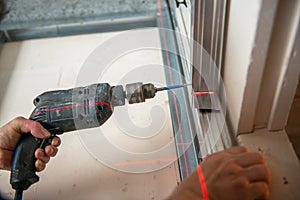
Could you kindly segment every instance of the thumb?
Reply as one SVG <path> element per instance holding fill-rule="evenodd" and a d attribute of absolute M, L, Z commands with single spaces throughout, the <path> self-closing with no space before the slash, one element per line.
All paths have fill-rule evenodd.
<path fill-rule="evenodd" d="M 19 124 L 16 126 L 20 128 L 20 133 L 30 133 L 34 136 L 38 138 L 47 138 L 51 135 L 49 131 L 48 131 L 38 122 L 21 117 L 15 122 Z"/>

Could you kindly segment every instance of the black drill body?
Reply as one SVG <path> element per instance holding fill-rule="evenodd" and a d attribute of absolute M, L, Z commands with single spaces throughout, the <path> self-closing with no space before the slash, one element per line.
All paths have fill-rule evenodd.
<path fill-rule="evenodd" d="M 112 88 L 107 83 L 95 84 L 84 87 L 80 87 L 67 90 L 61 90 L 46 92 L 35 98 L 34 103 L 36 107 L 29 118 L 51 127 L 46 127 L 52 131 L 53 131 L 57 134 L 64 132 L 87 128 L 97 127 L 101 125 L 112 115 L 113 107 L 111 104 L 111 98 Z"/>
<path fill-rule="evenodd" d="M 36 107 L 29 118 L 40 123 L 53 135 L 47 139 L 39 139 L 34 137 L 30 134 L 23 134 L 19 142 L 15 151 L 12 166 L 11 177 L 10 182 L 13 188 L 19 192 L 28 189 L 31 185 L 39 180 L 39 178 L 36 174 L 35 162 L 36 160 L 34 153 L 37 148 L 44 148 L 51 143 L 52 139 L 55 135 L 76 130 L 98 127 L 107 121 L 112 114 L 114 107 L 125 105 L 125 97 L 130 104 L 143 102 L 149 98 L 153 98 L 158 90 L 151 83 L 142 85 L 139 81 L 138 83 L 127 84 L 125 92 L 121 85 L 115 86 L 111 86 L 107 83 L 94 84 L 84 87 L 79 87 L 67 90 L 60 90 L 45 92 L 34 99 L 34 104 Z"/>

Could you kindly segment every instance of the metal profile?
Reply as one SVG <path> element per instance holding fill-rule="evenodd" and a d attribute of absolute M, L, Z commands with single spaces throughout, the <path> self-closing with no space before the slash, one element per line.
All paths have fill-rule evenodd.
<path fill-rule="evenodd" d="M 199 133 L 199 138 L 203 138 L 206 147 L 202 149 L 204 155 L 219 151 L 229 147 L 232 145 L 232 140 L 225 121 L 226 109 L 224 103 L 224 93 L 220 73 L 216 73 L 215 71 L 221 71 L 222 63 L 223 48 L 225 29 L 225 18 L 227 1 L 221 0 L 212 1 L 208 0 L 198 0 L 193 2 L 193 14 L 192 21 L 193 27 L 192 32 L 193 38 L 198 44 L 199 42 L 201 48 L 197 47 L 193 47 L 193 59 L 192 82 L 194 91 L 201 91 L 212 90 L 217 91 L 216 95 L 209 94 L 194 97 L 195 106 L 197 109 L 202 131 Z M 209 88 L 203 77 L 203 73 L 211 80 L 215 80 L 210 83 Z M 204 56 L 209 56 L 210 58 L 208 63 L 207 60 Z"/>
<path fill-rule="evenodd" d="M 178 90 L 168 93 L 173 127 L 176 144 L 180 174 L 182 179 L 188 176 L 195 168 L 198 164 L 198 157 L 197 153 L 198 151 L 193 143 L 196 132 L 192 113 L 190 111 L 191 106 L 190 106 L 188 98 L 188 91 L 185 89 L 181 90 Z M 186 80 L 183 80 L 182 63 L 178 56 L 179 52 L 173 53 L 166 49 L 174 49 L 178 50 L 177 41 L 173 31 L 167 32 L 164 31 L 165 29 L 174 30 L 174 23 L 169 2 L 167 1 L 162 1 L 158 0 L 159 13 L 158 24 L 160 28 L 160 33 L 162 44 L 163 49 L 162 54 L 165 66 L 170 67 L 165 69 L 166 74 L 166 78 L 167 84 L 171 85 L 180 84 L 184 84 Z M 178 106 L 180 106 L 180 118 L 178 115 Z"/>
<path fill-rule="evenodd" d="M 216 91 L 220 91 L 220 78 L 219 74 L 214 73 L 210 66 L 215 64 L 220 71 L 222 63 L 224 28 L 226 7 L 226 1 L 220 1 L 198 0 L 192 1 L 186 4 L 192 8 L 177 7 L 173 1 L 165 1 L 166 5 L 164 15 L 164 24 L 175 31 L 180 32 L 192 39 L 189 41 L 177 34 L 167 37 L 173 39 L 175 44 L 181 57 L 175 55 L 172 65 L 174 68 L 178 67 L 180 71 L 187 80 L 192 81 L 194 91 L 203 91 L 207 88 L 201 74 L 205 71 L 209 74 L 210 78 L 217 80 L 213 86 Z M 188 106 L 186 107 L 189 118 L 190 132 L 191 134 L 188 140 L 193 143 L 191 152 L 185 156 L 186 162 L 179 158 L 179 165 L 182 179 L 186 177 L 186 163 L 190 163 L 189 170 L 193 170 L 201 160 L 205 156 L 213 152 L 219 151 L 232 146 L 232 140 L 225 121 L 226 110 L 222 104 L 221 95 L 218 94 L 214 95 L 208 95 L 197 99 L 199 107 L 192 108 L 190 99 L 184 98 L 180 100 L 185 102 Z M 184 21 L 182 10 L 191 9 L 192 11 L 191 22 Z M 212 63 L 206 63 L 202 57 L 204 49 L 211 56 Z M 203 49 L 194 46 L 193 39 L 201 45 Z M 185 97 L 191 96 L 192 91 L 185 90 Z M 193 64 L 202 67 L 197 69 L 193 68 Z M 192 64 L 187 60 L 192 59 Z M 173 102 L 169 95 L 170 103 Z M 190 32 L 186 29 L 191 28 Z M 214 104 L 215 108 L 210 107 Z M 180 156 L 180 148 L 178 152 Z M 171 105 L 171 110 L 174 110 Z M 175 142 L 180 143 L 180 141 Z"/>
<path fill-rule="evenodd" d="M 31 39 L 44 38 L 53 37 L 74 35 L 83 34 L 87 34 L 105 32 L 119 31 L 140 28 L 153 27 L 157 27 L 156 20 L 156 16 L 149 14 L 144 15 L 130 16 L 122 16 L 118 18 L 110 19 L 104 19 L 97 21 L 88 21 L 73 23 L 62 22 L 55 25 L 43 26 L 39 27 L 35 27 L 23 29 L 3 30 L 6 34 L 6 41 L 17 41 Z"/>

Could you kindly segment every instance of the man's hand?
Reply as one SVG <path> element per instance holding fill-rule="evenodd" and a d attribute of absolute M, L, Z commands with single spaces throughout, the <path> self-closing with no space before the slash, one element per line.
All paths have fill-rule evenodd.
<path fill-rule="evenodd" d="M 22 134 L 31 134 L 38 138 L 49 138 L 50 134 L 40 123 L 21 117 L 17 117 L 0 128 L 0 169 L 10 170 L 12 162 L 13 156 L 14 151 L 19 140 Z M 58 151 L 58 147 L 60 144 L 60 140 L 58 137 L 54 137 L 51 144 L 46 147 L 45 150 L 39 148 L 35 152 L 35 156 L 37 159 L 35 163 L 36 169 L 38 172 L 43 170 L 50 159 L 50 157 L 54 157 Z"/>
<path fill-rule="evenodd" d="M 266 166 L 264 158 L 260 153 L 248 152 L 246 148 L 242 147 L 234 147 L 227 150 L 216 153 L 209 156 L 200 164 L 205 181 L 209 200 L 244 200 L 267 199 L 269 198 L 270 172 L 268 167 Z M 198 200 L 203 199 L 202 191 L 197 171 L 194 171 L 190 176 L 185 179 L 173 193 L 170 198 L 173 200 L 184 200 L 182 199 Z"/>

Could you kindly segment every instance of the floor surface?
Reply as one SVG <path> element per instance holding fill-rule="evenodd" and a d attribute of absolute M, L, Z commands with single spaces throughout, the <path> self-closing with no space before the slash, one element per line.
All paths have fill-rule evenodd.
<path fill-rule="evenodd" d="M 39 173 L 40 181 L 24 192 L 24 200 L 35 200 L 72 199 L 76 200 L 89 199 L 157 200 L 166 198 L 177 185 L 180 180 L 176 157 L 175 145 L 171 142 L 173 138 L 173 132 L 167 93 L 162 92 L 157 94 L 156 98 L 134 106 L 128 105 L 114 108 L 113 116 L 101 127 L 75 132 L 69 132 L 61 136 L 62 142 L 57 156 L 52 158 L 45 171 Z M 34 107 L 32 101 L 38 95 L 46 91 L 61 89 L 67 89 L 77 86 L 83 86 L 106 81 L 112 85 L 130 83 L 140 81 L 145 82 L 151 82 L 157 85 L 165 85 L 165 78 L 161 50 L 139 45 L 144 43 L 160 46 L 159 31 L 155 28 L 127 32 L 117 32 L 32 40 L 5 43 L 0 55 L 0 126 L 19 115 L 26 117 L 30 115 Z M 0 170 L 0 188 L 2 194 L 12 200 L 13 192 L 9 183 L 9 172 Z M 161 152 L 171 146 L 170 151 L 162 153 Z M 131 46 L 136 44 L 136 50 Z"/>

